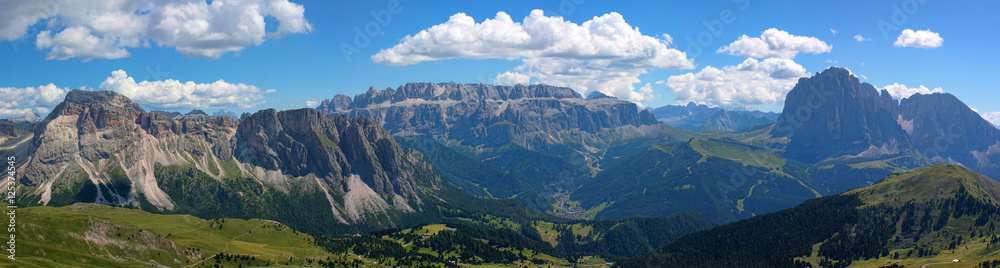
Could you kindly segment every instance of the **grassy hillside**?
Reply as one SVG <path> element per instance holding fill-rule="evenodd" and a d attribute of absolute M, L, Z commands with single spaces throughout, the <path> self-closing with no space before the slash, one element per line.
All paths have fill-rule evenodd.
<path fill-rule="evenodd" d="M 882 159 L 851 159 L 829 160 L 803 167 L 807 170 L 808 175 L 805 180 L 823 195 L 838 194 L 853 189 L 872 184 L 894 172 L 900 172 L 914 168 L 933 164 L 919 158 L 908 156 L 898 156 Z"/>
<path fill-rule="evenodd" d="M 893 173 L 871 186 L 849 191 L 845 194 L 858 194 L 867 205 L 875 205 L 883 203 L 887 203 L 898 206 L 910 202 L 918 201 L 930 197 L 939 197 L 952 195 L 962 190 L 976 201 L 995 206 L 1000 198 L 1000 183 L 994 180 L 960 166 L 938 164 L 931 167 L 923 167 L 900 173 Z"/>
<path fill-rule="evenodd" d="M 564 223 L 541 221 L 535 221 L 533 225 L 541 238 L 562 252 L 569 252 L 579 255 L 594 255 L 612 259 L 623 257 L 634 257 L 644 254 L 675 240 L 685 234 L 713 227 L 717 224 L 700 214 L 692 211 L 684 211 L 669 216 L 649 217 L 636 216 L 618 220 L 575 221 Z"/>
<path fill-rule="evenodd" d="M 339 258 L 314 244 L 314 237 L 294 230 L 282 224 L 273 221 L 227 219 L 207 220 L 185 215 L 166 215 L 154 214 L 132 209 L 117 208 L 93 204 L 80 203 L 64 207 L 30 207 L 17 209 L 17 256 L 13 264 L 19 267 L 146 267 L 150 265 L 176 267 L 211 267 L 217 264 L 242 265 L 252 264 L 291 267 L 330 257 L 334 259 Z M 229 256 L 228 260 L 224 258 L 215 259 L 218 254 Z M 245 261 L 240 261 L 236 256 L 245 257 Z"/>
<path fill-rule="evenodd" d="M 597 267 L 605 263 L 605 259 L 577 254 L 566 255 L 545 242 L 526 237 L 510 228 L 484 228 L 471 219 L 452 221 L 446 224 L 420 225 L 400 230 L 383 231 L 372 235 L 331 238 L 304 234 L 274 221 L 227 219 L 205 220 L 191 216 L 154 214 L 138 210 L 83 203 L 64 207 L 31 207 L 18 209 L 17 250 L 16 261 L 1 261 L 19 267 L 146 267 L 150 266 L 183 267 L 297 267 L 303 265 L 318 267 L 352 267 L 356 265 L 368 267 L 428 266 L 433 267 L 455 267 L 459 265 L 472 265 L 478 267 L 496 267 L 504 264 L 541 265 L 556 267 Z"/>
<path fill-rule="evenodd" d="M 560 267 L 572 265 L 569 261 L 559 258 L 560 254 L 544 242 L 527 238 L 509 229 L 485 229 L 459 222 L 450 222 L 445 224 L 420 225 L 400 230 L 385 231 L 369 236 L 338 238 L 319 238 L 318 244 L 331 252 L 345 256 L 360 256 L 388 267 L 456 267 L 460 265 L 489 266 L 518 263 L 522 265 L 538 264 L 553 265 Z"/>
<path fill-rule="evenodd" d="M 459 264 L 480 267 L 497 267 L 503 264 L 542 265 L 557 267 L 598 267 L 608 260 L 637 255 L 693 231 L 710 227 L 715 224 L 697 213 L 682 213 L 671 217 L 633 218 L 620 221 L 568 221 L 526 213 L 523 218 L 509 218 L 501 208 L 495 215 L 481 210 L 442 209 L 444 224 L 422 224 L 403 229 L 389 229 L 365 235 L 337 237 L 315 236 L 300 232 L 277 222 L 265 220 L 217 219 L 207 220 L 188 215 L 167 215 L 87 203 L 80 203 L 62 207 L 29 207 L 17 209 L 17 259 L 11 263 L 19 267 L 196 267 L 298 267 L 303 264 L 318 267 L 391 267 L 408 266 L 453 267 Z M 537 223 L 548 223 L 560 230 L 572 230 L 554 237 L 562 243 L 557 246 L 544 241 L 537 228 Z M 488 200 L 475 198 L 469 201 L 471 206 L 491 206 L 515 200 Z M 473 200 L 495 203 L 477 203 Z"/>
<path fill-rule="evenodd" d="M 809 198 L 838 194 L 855 188 L 869 185 L 891 173 L 927 164 L 918 158 L 901 156 L 884 159 L 845 159 L 829 160 L 813 165 L 805 164 L 783 158 L 774 151 L 735 140 L 731 137 L 712 137 L 707 136 L 680 142 L 656 144 L 665 140 L 638 140 L 609 147 L 600 163 L 602 170 L 586 181 L 577 189 L 573 189 L 568 202 L 561 202 L 563 208 L 581 211 L 599 209 L 595 214 L 597 219 L 613 219 L 636 215 L 666 215 L 685 210 L 693 210 L 704 214 L 715 221 L 723 223 L 792 207 Z M 640 150 L 635 147 L 653 144 Z"/>
<path fill-rule="evenodd" d="M 753 150 L 748 146 L 720 141 L 692 140 L 686 143 L 676 143 L 649 147 L 642 151 L 615 162 L 572 193 L 571 199 L 580 201 L 580 207 L 591 208 L 604 204 L 608 206 L 596 214 L 596 219 L 615 219 L 635 215 L 666 215 L 687 210 L 697 211 L 717 222 L 728 222 L 793 206 L 806 199 L 816 197 L 817 193 L 801 181 L 781 170 L 782 159 L 762 150 Z"/>
<path fill-rule="evenodd" d="M 750 165 L 770 169 L 779 169 L 785 165 L 787 161 L 771 153 L 764 149 L 732 141 L 713 139 L 702 140 L 700 139 L 692 139 L 689 144 L 692 148 L 703 155 L 703 159 L 712 156 L 734 161 L 746 165 Z"/>
<path fill-rule="evenodd" d="M 1000 253 L 1000 211 L 997 201 L 1000 196 L 1000 183 L 959 166 L 938 164 L 931 167 L 915 169 L 891 175 L 873 185 L 853 190 L 843 194 L 808 200 L 793 208 L 758 216 L 687 235 L 650 254 L 622 263 L 626 267 L 662 266 L 667 267 L 848 267 L 875 267 L 897 263 L 910 267 L 959 259 L 964 261 L 959 266 L 967 267 L 997 258 Z"/>

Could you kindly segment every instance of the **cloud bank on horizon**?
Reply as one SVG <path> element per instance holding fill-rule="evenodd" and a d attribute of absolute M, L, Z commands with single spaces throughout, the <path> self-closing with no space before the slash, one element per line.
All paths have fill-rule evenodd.
<path fill-rule="evenodd" d="M 671 76 L 667 79 L 666 88 L 676 93 L 675 104 L 684 104 L 690 102 L 728 109 L 752 109 L 761 105 L 783 103 L 785 96 L 794 86 L 798 79 L 809 75 L 805 68 L 792 59 L 800 53 L 815 54 L 830 53 L 832 46 L 815 37 L 799 36 L 774 28 L 764 30 L 760 37 L 750 37 L 744 34 L 732 43 L 718 49 L 716 53 L 744 57 L 748 58 L 738 65 L 719 68 L 708 66 L 697 72 Z"/>
<path fill-rule="evenodd" d="M 221 80 L 211 83 L 196 83 L 192 81 L 182 82 L 171 79 L 160 81 L 143 81 L 138 83 L 123 70 L 116 70 L 98 87 L 102 90 L 115 91 L 121 93 L 145 107 L 156 109 L 171 109 L 194 108 L 202 109 L 211 108 L 252 108 L 265 103 L 264 95 L 268 93 L 274 93 L 275 89 L 265 90 L 252 85 L 238 84 L 232 84 Z"/>
<path fill-rule="evenodd" d="M 725 66 L 720 70 L 709 65 L 698 72 L 672 76 L 667 79 L 666 86 L 677 94 L 676 103 L 682 104 L 692 102 L 731 109 L 753 107 L 759 105 L 783 102 L 786 95 L 800 78 L 809 74 L 804 67 L 789 59 L 769 58 L 759 61 L 753 58 L 748 58 L 736 66 Z"/>
<path fill-rule="evenodd" d="M 213 108 L 228 109 L 242 109 L 255 107 L 265 103 L 265 95 L 276 91 L 272 89 L 262 89 L 255 86 L 240 83 L 234 84 L 220 80 L 210 83 L 196 83 L 192 81 L 182 82 L 171 79 L 159 81 L 145 81 L 137 82 L 123 70 L 116 70 L 100 84 L 97 90 L 115 91 L 124 95 L 147 109 L 164 109 L 168 110 L 187 109 L 209 109 Z M 45 114 L 50 112 L 50 107 L 54 107 L 64 100 L 65 96 L 71 89 L 67 87 L 59 87 L 51 83 L 43 86 L 18 88 L 10 87 L 0 87 L 0 94 L 6 97 L 0 101 L 0 117 L 19 116 L 32 113 Z M 83 90 L 96 90 L 85 86 L 77 88 Z"/>
<path fill-rule="evenodd" d="M 146 0 L 102 1 L 98 0 L 82 1 L 49 1 L 12 0 L 0 2 L 0 41 L 11 41 L 27 37 L 30 28 L 43 21 L 48 22 L 35 37 L 36 49 L 47 51 L 47 60 L 66 60 L 74 58 L 84 62 L 96 59 L 117 59 L 130 57 L 129 49 L 156 46 L 174 48 L 184 56 L 193 57 L 218 58 L 225 53 L 238 52 L 247 47 L 259 45 L 269 38 L 280 38 L 286 35 L 312 32 L 312 25 L 304 18 L 304 6 L 284 0 L 219 0 L 208 2 L 201 0 L 160 1 Z M 273 32 L 267 32 L 265 22 L 267 17 L 273 18 L 278 24 Z"/>
<path fill-rule="evenodd" d="M 17 116 L 27 115 L 32 113 L 43 114 L 50 113 L 48 107 L 52 107 L 63 101 L 65 94 L 71 90 L 68 88 L 60 88 L 51 83 L 36 87 L 15 88 L 11 87 L 0 87 L 0 95 L 5 96 L 0 101 L 0 117 Z"/>

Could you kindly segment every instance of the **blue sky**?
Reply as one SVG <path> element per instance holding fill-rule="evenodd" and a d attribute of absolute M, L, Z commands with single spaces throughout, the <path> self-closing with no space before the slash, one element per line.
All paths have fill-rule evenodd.
<path fill-rule="evenodd" d="M 39 7 L 38 1 L 4 1 L 0 22 L 0 86 L 5 94 L 42 93 L 41 87 L 52 83 L 55 89 L 79 88 L 120 90 L 150 109 L 185 110 L 190 109 L 252 111 L 265 108 L 293 109 L 342 93 L 352 96 L 373 87 L 395 87 L 410 82 L 501 83 L 496 75 L 511 71 L 533 83 L 544 82 L 574 87 L 583 93 L 599 90 L 652 107 L 691 101 L 726 107 L 780 111 L 783 95 L 795 79 L 788 75 L 808 75 L 832 66 L 845 66 L 876 87 L 892 86 L 901 93 L 940 88 L 997 121 L 999 112 L 1000 57 L 995 51 L 998 1 L 986 1 L 969 4 L 939 1 L 700 1 L 605 1 L 583 0 L 547 1 L 312 1 L 260 0 L 261 10 L 251 12 L 264 18 L 263 33 L 236 27 L 246 24 L 223 13 L 205 15 L 210 32 L 230 34 L 215 40 L 203 32 L 187 32 L 192 24 L 168 25 L 150 18 L 170 9 L 155 1 L 138 1 L 134 7 L 105 7 L 104 12 L 130 18 L 100 20 L 72 10 L 80 9 L 59 1 L 56 8 Z M 402 39 L 445 22 L 462 12 L 476 23 L 497 18 L 497 12 L 505 12 L 519 28 L 534 9 L 545 12 L 540 18 L 559 18 L 577 26 L 601 16 L 614 20 L 608 13 L 617 13 L 631 29 L 637 28 L 643 37 L 623 41 L 641 41 L 642 53 L 686 53 L 682 61 L 647 61 L 631 51 L 612 51 L 598 55 L 577 55 L 579 51 L 552 53 L 561 45 L 557 40 L 549 48 L 502 50 L 475 47 L 484 43 L 452 43 L 462 54 L 412 52 L 433 47 L 402 43 Z M 716 52 L 746 35 L 748 39 L 764 39 L 765 31 L 790 38 L 778 40 L 811 45 L 791 49 L 791 57 L 746 50 L 734 53 Z M 17 103 L 4 102 L 5 109 L 43 112 L 55 104 L 49 99 L 26 97 Z M 645 62 L 625 69 L 592 65 L 591 58 L 610 57 L 611 64 Z M 402 61 L 373 62 L 372 56 L 383 50 L 400 52 Z M 359 45 L 356 30 L 376 25 L 378 33 Z M 213 10 L 226 1 L 191 1 L 192 6 Z M 586 73 L 562 78 L 559 72 L 583 66 Z M 913 39 L 895 46 L 905 29 L 916 31 Z M 708 78 L 732 81 L 740 85 L 703 83 Z M 731 23 L 715 23 L 725 11 L 731 13 Z M 344 45 L 358 49 L 345 57 Z M 87 47 L 78 45 L 88 40 L 99 44 Z M 546 32 L 529 32 L 535 39 Z M 558 65 L 553 72 L 542 67 Z M 209 101 L 214 95 L 223 101 Z M 740 71 L 741 66 L 756 72 Z M 177 98 L 161 98 L 176 93 Z M 124 83 L 131 77 L 136 84 Z M 706 24 L 723 27 L 710 29 Z"/>

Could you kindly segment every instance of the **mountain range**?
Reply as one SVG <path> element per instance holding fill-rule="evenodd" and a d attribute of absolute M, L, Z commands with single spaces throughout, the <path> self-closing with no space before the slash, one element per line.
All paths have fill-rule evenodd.
<path fill-rule="evenodd" d="M 596 256 L 626 265 L 711 266 L 742 264 L 753 266 L 847 265 L 856 261 L 921 259 L 966 245 L 990 252 L 989 234 L 997 205 L 995 176 L 1000 168 L 1000 131 L 951 94 L 917 94 L 899 101 L 841 68 L 831 68 L 800 80 L 788 94 L 782 114 L 727 110 L 692 104 L 643 110 L 633 103 L 596 93 L 585 98 L 570 88 L 541 85 L 498 86 L 482 84 L 412 83 L 349 97 L 341 94 L 322 102 L 319 107 L 282 111 L 270 109 L 240 115 L 211 116 L 197 109 L 185 114 L 147 110 L 123 95 L 114 92 L 74 90 L 40 122 L 24 124 L 0 119 L 0 153 L 18 158 L 18 204 L 64 207 L 78 203 L 93 203 L 163 214 L 187 214 L 206 219 L 227 218 L 274 220 L 310 234 L 331 236 L 376 233 L 356 245 L 379 247 L 413 238 L 404 228 L 434 223 L 484 229 L 449 238 L 471 243 L 499 235 L 518 242 L 506 248 L 546 253 L 541 263 L 569 265 L 565 258 Z M 845 228 L 874 208 L 883 209 L 865 228 Z M 746 254 L 725 254 L 726 244 L 760 247 Z M 398 265 L 427 255 L 401 253 L 390 259 Z M 530 261 L 532 254 L 494 259 Z M 624 260 L 662 246 L 657 252 L 632 260 Z M 728 232 L 746 234 L 740 239 L 721 237 Z M 436 248 L 459 256 L 464 249 Z M 465 262 L 482 261 L 462 256 Z"/>
<path fill-rule="evenodd" d="M 673 127 L 690 131 L 695 132 L 714 130 L 730 132 L 736 132 L 749 130 L 755 127 L 765 126 L 773 123 L 780 114 L 772 112 L 752 111 L 727 110 L 717 107 L 709 107 L 703 104 L 699 105 L 691 102 L 686 105 L 668 105 L 649 110 L 659 121 Z"/>
<path fill-rule="evenodd" d="M 995 176 L 1000 131 L 950 94 L 915 95 L 900 101 L 866 83 L 862 83 L 846 69 L 830 68 L 811 77 L 801 78 L 788 95 L 784 109 L 774 124 L 736 133 L 704 133 L 683 141 L 659 141 L 636 144 L 617 160 L 603 161 L 602 169 L 572 193 L 571 199 L 580 201 L 583 208 L 600 208 L 595 218 L 618 218 L 630 215 L 665 215 L 687 209 L 696 210 L 721 224 L 786 208 L 810 198 L 837 194 L 873 183 L 891 173 L 940 162 L 960 164 L 988 176 Z M 708 106 L 687 105 L 686 110 L 709 113 Z M 608 189 L 606 185 L 625 185 Z M 612 147 L 607 152 L 622 150 Z"/>
<path fill-rule="evenodd" d="M 11 116 L 6 118 L 6 120 L 19 124 L 26 125 L 36 123 L 42 120 L 42 118 L 36 113 L 31 113 L 21 116 Z"/>
<path fill-rule="evenodd" d="M 163 214 L 187 214 L 207 219 L 229 218 L 274 220 L 311 234 L 340 235 L 369 232 L 457 219 L 476 228 L 511 228 L 522 239 L 541 241 L 538 229 L 543 222 L 571 228 L 587 227 L 596 235 L 582 240 L 564 242 L 559 252 L 570 254 L 605 254 L 609 257 L 635 256 L 691 232 L 716 225 L 699 213 L 685 212 L 669 217 L 611 220 L 592 225 L 555 218 L 512 199 L 494 197 L 489 191 L 481 199 L 467 194 L 442 177 L 478 178 L 475 174 L 493 174 L 516 181 L 528 176 L 552 177 L 553 170 L 513 167 L 527 156 L 558 166 L 561 160 L 510 144 L 484 154 L 491 160 L 468 158 L 466 162 L 486 169 L 472 175 L 442 172 L 415 149 L 405 149 L 372 119 L 325 115 L 313 109 L 281 111 L 265 109 L 236 121 L 227 116 L 208 116 L 196 111 L 171 118 L 159 112 L 146 112 L 137 103 L 116 92 L 74 90 L 42 121 L 33 125 L 1 124 L 3 153 L 21 160 L 17 203 L 21 205 L 65 207 L 80 203 L 93 203 Z M 140 249 L 131 249 L 119 255 L 86 260 L 129 263 L 132 259 L 153 253 Z M 475 181 L 500 195 L 507 184 L 482 180 Z M 168 251 L 172 255 L 197 260 L 206 256 L 185 252 Z M 612 246 L 637 240 L 646 241 L 639 247 L 624 249 Z M 156 245 L 173 243 L 168 234 L 157 233 Z M 446 147 L 435 147 L 460 158 L 465 155 Z M 133 223 L 116 226 L 139 230 Z M 116 222 L 115 216 L 93 220 Z M 93 255 L 92 249 L 70 248 Z M 36 253 L 48 246 L 35 243 Z M 107 228 L 98 230 L 101 236 L 107 235 Z M 631 227 L 627 229 L 616 228 L 620 223 Z M 511 169 L 490 168 L 494 164 Z M 514 189 L 515 195 L 529 191 Z M 402 143 L 418 142 L 401 138 Z M 47 229 L 38 232 L 58 232 Z"/>
<path fill-rule="evenodd" d="M 583 99 L 579 93 L 569 88 L 544 85 L 517 86 L 500 86 L 481 84 L 459 84 L 453 83 L 410 83 L 394 89 L 388 88 L 381 90 L 370 88 L 366 93 L 357 95 L 353 98 L 340 94 L 331 99 L 323 101 L 316 109 L 323 113 L 372 118 L 393 135 L 425 138 L 443 143 L 456 142 L 463 145 L 497 147 L 512 143 L 531 149 L 544 150 L 555 144 L 562 144 L 567 137 L 583 136 L 588 137 L 621 136 L 639 133 L 642 127 L 657 124 L 655 117 L 647 111 L 638 109 L 636 104 L 611 98 L 599 98 Z"/>
<path fill-rule="evenodd" d="M 583 99 L 571 89 L 541 85 L 507 87 L 478 84 L 412 83 L 393 89 L 372 89 L 353 98 L 341 94 L 325 101 L 316 109 L 324 113 L 373 118 L 395 136 L 434 141 L 445 145 L 431 151 L 428 146 L 415 147 L 445 172 L 447 180 L 475 196 L 514 197 L 544 211 L 556 203 L 555 211 L 606 219 L 622 218 L 633 215 L 666 215 L 691 208 L 718 222 L 727 222 L 786 208 L 813 197 L 836 194 L 873 183 L 890 173 L 939 162 L 962 164 L 990 176 L 995 171 L 998 131 L 950 94 L 915 95 L 899 101 L 861 81 L 848 70 L 834 67 L 801 79 L 788 95 L 782 114 L 753 111 L 728 111 L 703 105 L 669 106 L 643 111 L 628 103 L 598 93 Z M 485 160 L 502 175 L 469 175 L 462 167 L 449 165 L 447 159 Z M 553 161 L 534 161 L 526 169 L 517 162 L 497 162 L 495 157 L 536 154 L 538 159 L 554 157 Z M 690 133 L 649 121 L 650 116 L 690 131 L 723 130 L 715 133 Z M 495 127 L 498 123 L 509 124 L 511 132 L 478 131 Z M 559 201 L 562 192 L 577 203 Z M 547 173 L 531 173 L 532 168 L 555 170 Z M 978 137 L 956 143 L 955 136 Z M 938 126 L 946 126 L 954 131 L 937 133 Z M 605 185 L 629 185 L 608 190 Z M 602 118 L 583 122 L 578 118 Z"/>
<path fill-rule="evenodd" d="M 9 138 L 5 144 L 16 144 L 18 159 L 25 159 L 21 168 L 22 199 L 26 204 L 59 205 L 83 202 L 142 208 L 153 211 L 202 215 L 238 213 L 248 217 L 265 217 L 292 218 L 292 214 L 302 222 L 311 218 L 339 224 L 349 224 L 370 221 L 391 226 L 407 217 L 398 216 L 423 211 L 427 199 L 435 199 L 433 189 L 440 186 L 440 179 L 431 172 L 432 168 L 418 153 L 402 149 L 387 132 L 369 119 L 327 116 L 310 109 L 285 111 L 263 110 L 239 122 L 226 117 L 206 117 L 201 120 L 174 120 L 159 113 L 147 113 L 136 103 L 115 92 L 73 90 L 36 128 L 32 134 Z M 301 208 L 310 212 L 277 211 L 278 205 Z M 261 209 L 252 205 L 251 201 L 276 203 Z"/>
<path fill-rule="evenodd" d="M 413 139 L 403 143 L 423 153 L 442 173 L 449 182 L 474 195 L 498 198 L 515 198 L 541 210 L 552 209 L 552 194 L 570 187 L 579 179 L 587 177 L 590 172 L 589 165 L 601 158 L 600 151 L 616 141 L 668 132 L 648 111 L 639 109 L 636 104 L 599 94 L 584 98 L 571 88 L 542 85 L 497 86 L 484 84 L 430 83 L 410 83 L 399 87 L 380 90 L 371 87 L 366 93 L 350 97 L 340 94 L 322 102 L 316 110 L 322 113 L 334 115 L 345 115 L 352 118 L 371 118 L 395 137 Z M 490 173 L 469 173 L 469 167 L 482 166 L 473 170 Z M 471 164 L 455 165 L 456 161 L 460 161 Z M 441 147 L 427 142 L 446 145 Z"/>

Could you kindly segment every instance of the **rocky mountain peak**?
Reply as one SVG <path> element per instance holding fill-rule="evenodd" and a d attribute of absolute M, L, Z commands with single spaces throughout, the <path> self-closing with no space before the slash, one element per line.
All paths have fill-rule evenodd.
<path fill-rule="evenodd" d="M 605 94 L 599 91 L 594 91 L 589 94 L 586 99 L 589 100 L 605 98 L 612 99 L 618 99 Z"/>
<path fill-rule="evenodd" d="M 939 161 L 964 163 L 970 166 L 976 166 L 990 162 L 988 157 L 991 146 L 1000 147 L 1000 131 L 957 98 L 951 94 L 945 93 L 935 93 L 931 94 L 916 94 L 900 101 L 898 121 L 910 135 L 917 150 L 929 158 Z"/>
<path fill-rule="evenodd" d="M 98 103 L 119 103 L 136 104 L 132 100 L 121 94 L 113 91 L 88 91 L 76 89 L 67 93 L 64 101 L 67 102 L 85 105 L 85 104 Z"/>
<path fill-rule="evenodd" d="M 223 109 L 221 109 L 211 115 L 214 116 L 227 116 L 234 120 L 237 120 L 238 118 L 236 113 L 232 111 L 227 111 Z"/>
<path fill-rule="evenodd" d="M 961 164 L 989 176 L 1000 175 L 1000 165 L 995 164 L 1000 151 L 1000 131 L 953 95 L 945 93 L 919 94 L 897 101 L 884 89 L 880 90 L 869 84 L 861 82 L 846 69 L 833 67 L 808 78 L 802 78 L 787 95 L 784 108 L 770 133 L 774 137 L 788 137 L 784 156 L 806 163 L 813 163 L 833 158 L 867 158 L 872 159 L 901 154 L 923 156 L 934 162 Z"/>
<path fill-rule="evenodd" d="M 344 110 L 348 109 L 352 102 L 352 98 L 344 94 L 337 94 L 331 99 L 324 99 L 316 109 L 320 112 L 326 114 L 334 114 Z"/>
<path fill-rule="evenodd" d="M 896 121 L 898 104 L 886 91 L 881 93 L 875 87 L 867 83 L 861 83 L 848 69 L 832 67 L 811 77 L 801 78 L 792 90 L 788 93 L 783 110 L 771 132 L 771 136 L 791 138 L 785 149 L 787 157 L 808 163 L 812 163 L 832 157 L 844 156 L 857 157 L 873 157 L 898 154 L 912 149 L 912 145 L 906 133 Z"/>
<path fill-rule="evenodd" d="M 134 124 L 149 116 L 144 109 L 132 100 L 121 94 L 111 91 L 92 91 L 74 90 L 67 94 L 66 99 L 51 111 L 44 121 L 51 121 L 63 116 L 75 116 L 80 123 L 79 130 L 81 134 L 93 133 L 102 128 L 124 125 Z M 38 135 L 47 130 L 47 127 L 41 127 L 36 130 Z"/>
<path fill-rule="evenodd" d="M 113 112 L 146 112 L 139 105 L 122 94 L 112 91 L 86 91 L 77 89 L 68 92 L 63 103 L 56 106 L 47 118 L 51 118 L 57 116 L 67 113 L 81 112 L 75 107 L 85 107 L 96 108 L 100 107 L 111 108 L 115 108 Z"/>

